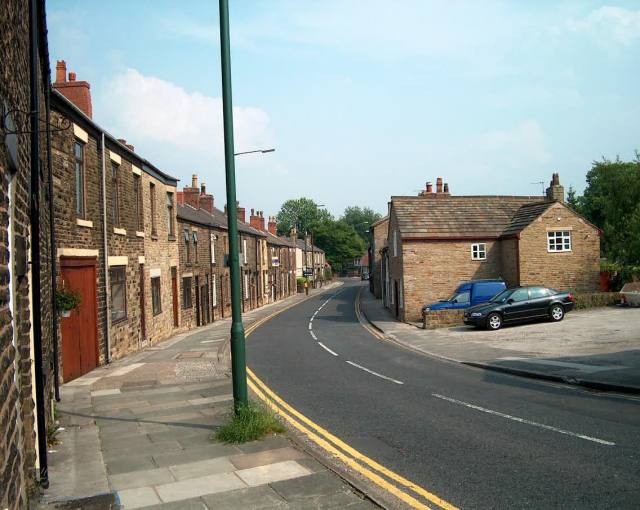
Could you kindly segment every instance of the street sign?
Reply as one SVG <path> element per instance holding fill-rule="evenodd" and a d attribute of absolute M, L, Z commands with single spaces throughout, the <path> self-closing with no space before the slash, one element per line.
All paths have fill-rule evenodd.
<path fill-rule="evenodd" d="M 313 270 L 311 269 L 304 269 L 303 272 L 303 276 L 313 276 Z"/>

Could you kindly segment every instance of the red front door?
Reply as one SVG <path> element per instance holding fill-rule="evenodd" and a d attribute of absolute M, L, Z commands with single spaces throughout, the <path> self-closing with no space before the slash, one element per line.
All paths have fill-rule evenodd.
<path fill-rule="evenodd" d="M 61 318 L 63 377 L 65 383 L 89 372 L 98 365 L 97 316 L 96 260 L 92 258 L 61 258 L 61 275 L 65 288 L 77 291 L 81 297 L 81 303 L 77 308 L 71 311 L 70 316 Z"/>

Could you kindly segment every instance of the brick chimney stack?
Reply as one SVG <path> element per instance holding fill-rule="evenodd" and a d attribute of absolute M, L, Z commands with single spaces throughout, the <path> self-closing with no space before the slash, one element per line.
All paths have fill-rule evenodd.
<path fill-rule="evenodd" d="M 67 73 L 66 62 L 63 60 L 58 60 L 56 64 L 56 80 L 53 84 L 53 87 L 62 94 L 77 107 L 90 118 L 92 118 L 92 103 L 90 89 L 90 84 L 86 81 L 76 81 L 76 73 L 69 72 L 67 81 Z"/>
<path fill-rule="evenodd" d="M 206 193 L 206 187 L 204 181 L 200 188 L 200 194 L 198 198 L 199 208 L 205 210 L 211 214 L 213 213 L 214 199 L 213 195 Z"/>
<path fill-rule="evenodd" d="M 550 185 L 546 190 L 546 195 L 548 199 L 562 203 L 564 203 L 565 199 L 564 192 L 564 187 L 560 183 L 559 177 L 559 173 L 552 173 L 552 179 Z"/>
<path fill-rule="evenodd" d="M 184 203 L 196 209 L 200 209 L 200 191 L 198 187 L 198 179 L 197 174 L 192 174 L 192 186 L 183 188 Z"/>
<path fill-rule="evenodd" d="M 256 211 L 253 209 L 251 209 L 250 220 L 250 226 L 258 230 L 264 230 L 264 226 L 260 216 L 260 211 Z"/>
<path fill-rule="evenodd" d="M 277 225 L 276 220 L 274 216 L 270 216 L 268 219 L 268 230 L 271 234 L 276 235 L 277 235 Z"/>
<path fill-rule="evenodd" d="M 290 238 L 294 243 L 297 242 L 297 229 L 295 225 L 291 228 L 290 233 Z"/>
<path fill-rule="evenodd" d="M 238 202 L 236 203 L 237 207 L 237 220 L 244 223 L 245 221 L 245 209 L 244 207 L 240 207 Z"/>
<path fill-rule="evenodd" d="M 117 139 L 118 141 L 119 142 L 133 152 L 136 151 L 133 149 L 135 149 L 133 145 L 127 143 L 126 139 Z"/>

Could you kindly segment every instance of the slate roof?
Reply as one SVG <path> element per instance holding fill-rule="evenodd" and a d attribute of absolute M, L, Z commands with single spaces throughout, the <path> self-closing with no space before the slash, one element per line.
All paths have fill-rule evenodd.
<path fill-rule="evenodd" d="M 272 232 L 265 232 L 267 238 L 267 242 L 273 244 L 277 245 L 290 247 L 294 247 L 294 243 L 289 239 L 285 237 L 273 235 Z"/>
<path fill-rule="evenodd" d="M 196 209 L 187 204 L 178 204 L 176 212 L 178 218 L 205 226 L 210 226 L 226 230 L 228 229 L 227 222 L 227 217 L 225 213 L 219 209 L 213 208 L 212 214 L 203 209 Z M 267 237 L 267 232 L 260 231 L 243 222 L 238 221 L 238 231 L 240 232 L 262 237 Z"/>
<path fill-rule="evenodd" d="M 392 197 L 392 207 L 395 212 L 399 229 L 403 238 L 416 238 L 485 237 L 489 238 L 518 233 L 553 203 L 539 196 L 455 196 L 431 198 L 404 196 Z"/>
<path fill-rule="evenodd" d="M 304 251 L 305 250 L 311 252 L 312 248 L 310 244 L 305 244 L 304 240 L 298 238 L 296 242 L 298 248 Z M 314 245 L 313 248 L 314 251 L 324 253 L 324 250 Z"/>

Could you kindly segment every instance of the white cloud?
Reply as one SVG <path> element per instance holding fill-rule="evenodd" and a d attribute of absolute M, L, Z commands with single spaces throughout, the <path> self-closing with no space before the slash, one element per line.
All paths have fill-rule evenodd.
<path fill-rule="evenodd" d="M 136 143 L 145 141 L 165 144 L 181 150 L 189 150 L 201 155 L 208 160 L 223 158 L 223 136 L 222 101 L 220 97 L 211 97 L 195 92 L 189 92 L 176 84 L 151 76 L 146 76 L 134 69 L 129 69 L 114 78 L 102 103 L 106 105 L 118 105 L 107 113 L 113 125 L 117 127 L 119 133 Z M 270 145 L 269 118 L 265 111 L 256 107 L 245 107 L 235 106 L 234 111 L 234 137 L 237 150 L 258 148 Z"/>
<path fill-rule="evenodd" d="M 586 17 L 578 20 L 570 20 L 568 25 L 570 29 L 574 31 L 587 33 L 591 35 L 602 44 L 606 44 L 617 43 L 623 45 L 629 45 L 640 39 L 640 10 L 636 11 L 628 10 L 620 7 L 610 6 L 606 5 L 599 8 L 593 11 Z"/>

